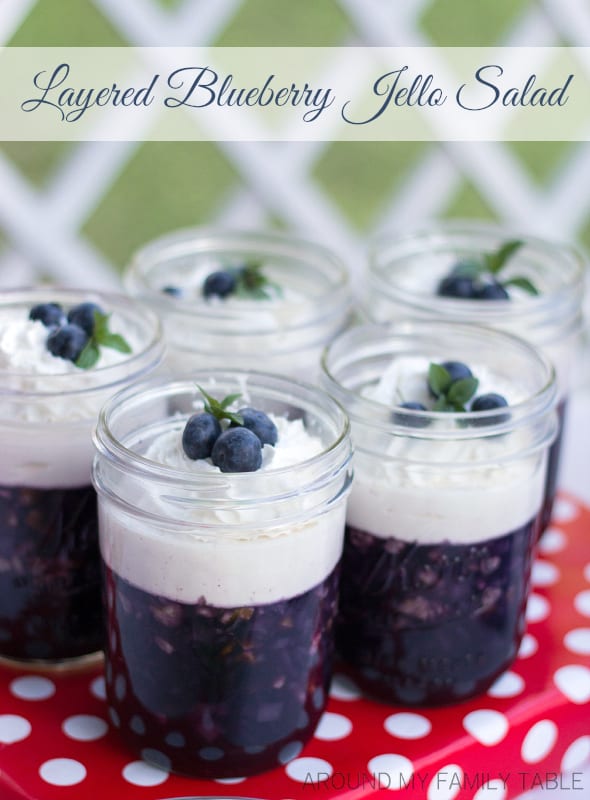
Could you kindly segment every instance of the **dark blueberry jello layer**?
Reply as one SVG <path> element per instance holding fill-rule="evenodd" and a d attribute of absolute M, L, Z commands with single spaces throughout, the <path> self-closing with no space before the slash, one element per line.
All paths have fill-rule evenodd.
<path fill-rule="evenodd" d="M 353 666 L 359 683 L 372 694 L 386 701 L 412 705 L 438 705 L 456 702 L 484 691 L 509 665 L 516 655 L 525 626 L 525 610 L 534 542 L 538 534 L 538 519 L 504 536 L 473 545 L 450 544 L 420 545 L 392 538 L 382 539 L 352 527 L 347 528 L 343 558 L 340 609 L 336 629 L 337 650 L 343 659 Z"/>
<path fill-rule="evenodd" d="M 0 487 L 0 655 L 16 659 L 60 660 L 80 657 L 100 650 L 103 645 L 96 494 L 92 487 L 69 489 L 35 489 L 19 487 Z"/>
<path fill-rule="evenodd" d="M 326 703 L 333 658 L 333 629 L 337 600 L 338 568 L 318 586 L 296 597 L 265 605 L 230 608 L 213 607 L 203 600 L 195 604 L 183 604 L 139 590 L 105 566 L 106 599 L 108 622 L 106 677 L 111 717 L 126 742 L 147 760 L 180 773 L 207 778 L 219 778 L 254 774 L 277 766 L 293 758 L 313 732 Z"/>
<path fill-rule="evenodd" d="M 559 425 L 557 437 L 549 449 L 548 455 L 547 474 L 544 501 L 541 517 L 541 534 L 549 526 L 556 495 L 561 451 L 563 438 L 563 434 L 566 418 L 566 413 L 567 405 L 566 401 L 562 401 L 557 408 Z"/>

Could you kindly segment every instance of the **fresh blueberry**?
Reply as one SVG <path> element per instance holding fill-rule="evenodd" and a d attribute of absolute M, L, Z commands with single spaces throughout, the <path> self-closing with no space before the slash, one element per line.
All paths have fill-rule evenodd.
<path fill-rule="evenodd" d="M 262 445 L 267 444 L 275 446 L 278 436 L 278 431 L 276 426 L 268 416 L 264 412 L 248 407 L 240 409 L 237 413 L 243 418 L 243 426 L 253 432 L 259 439 Z M 231 427 L 235 427 L 236 423 L 231 422 Z"/>
<path fill-rule="evenodd" d="M 55 329 L 49 334 L 46 344 L 48 350 L 55 356 L 60 357 L 75 362 L 88 342 L 89 337 L 85 330 L 75 324 L 67 324 Z"/>
<path fill-rule="evenodd" d="M 73 307 L 69 312 L 67 316 L 68 322 L 76 325 L 84 330 L 89 337 L 93 335 L 95 325 L 94 314 L 95 311 L 101 314 L 104 314 L 103 310 L 97 304 L 90 302 L 86 302 Z"/>
<path fill-rule="evenodd" d="M 162 293 L 166 294 L 172 297 L 179 298 L 183 296 L 183 290 L 179 287 L 172 285 L 167 285 L 161 288 Z"/>
<path fill-rule="evenodd" d="M 459 274 L 457 275 L 450 275 L 442 279 L 439 284 L 437 290 L 437 294 L 443 297 L 467 299 L 474 299 L 476 287 L 473 278 Z"/>
<path fill-rule="evenodd" d="M 441 365 L 450 375 L 452 383 L 464 379 L 473 377 L 472 373 L 469 367 L 462 362 L 452 361 L 441 362 Z"/>
<path fill-rule="evenodd" d="M 488 393 L 475 398 L 471 406 L 471 411 L 478 412 L 507 407 L 508 403 L 504 397 L 496 393 Z M 501 414 L 483 418 L 479 420 L 475 419 L 471 420 L 471 424 L 476 427 L 481 426 L 499 424 L 509 420 L 509 414 Z"/>
<path fill-rule="evenodd" d="M 250 430 L 244 427 L 229 428 L 219 436 L 213 447 L 211 457 L 214 464 L 219 467 L 222 472 L 231 473 L 256 471 L 261 466 L 262 460 L 262 451 L 260 439 Z"/>
<path fill-rule="evenodd" d="M 393 411 L 392 418 L 393 423 L 406 426 L 418 428 L 423 428 L 429 426 L 430 420 L 426 417 L 422 417 L 415 415 L 405 414 L 397 411 Z M 401 403 L 399 407 L 402 408 L 421 411 L 427 411 L 427 408 L 421 403 L 413 401 L 406 401 L 408 402 Z"/>
<path fill-rule="evenodd" d="M 211 454 L 215 442 L 222 432 L 221 426 L 218 420 L 212 414 L 205 412 L 201 412 L 190 417 L 183 431 L 182 442 L 183 449 L 188 458 L 194 460 L 208 458 Z"/>
<path fill-rule="evenodd" d="M 498 300 L 509 299 L 509 295 L 505 288 L 497 281 L 493 280 L 493 281 L 482 284 L 477 287 L 475 295 L 477 299 L 488 300 Z"/>
<path fill-rule="evenodd" d="M 39 320 L 47 327 L 59 326 L 65 323 L 65 314 L 61 306 L 56 303 L 51 302 L 36 305 L 29 311 L 29 319 L 34 321 Z"/>
<path fill-rule="evenodd" d="M 221 271 L 216 271 L 208 275 L 203 285 L 202 294 L 207 298 L 213 296 L 224 298 L 233 292 L 236 285 L 236 279 L 235 274 L 226 270 Z"/>

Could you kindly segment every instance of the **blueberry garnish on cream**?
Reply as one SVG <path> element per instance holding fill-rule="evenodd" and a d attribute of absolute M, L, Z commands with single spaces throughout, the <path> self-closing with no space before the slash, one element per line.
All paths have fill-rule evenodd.
<path fill-rule="evenodd" d="M 471 299 L 493 301 L 511 299 L 508 290 L 511 286 L 517 287 L 531 295 L 538 295 L 538 290 L 530 279 L 522 276 L 515 276 L 505 279 L 500 278 L 500 274 L 513 255 L 522 247 L 523 242 L 519 240 L 508 240 L 495 251 L 483 253 L 476 257 L 471 257 L 460 260 L 453 266 L 451 270 L 438 284 L 437 291 L 438 296 L 459 299 Z"/>
<path fill-rule="evenodd" d="M 275 446 L 278 436 L 277 429 L 273 421 L 262 411 L 248 407 L 233 412 L 228 408 L 242 396 L 238 394 L 230 394 L 222 400 L 217 400 L 198 386 L 204 400 L 204 410 L 191 416 L 185 426 L 182 436 L 182 447 L 186 456 L 192 460 L 210 458 L 213 464 L 225 473 L 250 472 L 258 470 L 262 463 L 262 449 L 265 444 Z"/>
<path fill-rule="evenodd" d="M 72 362 L 81 369 L 91 369 L 100 358 L 101 347 L 110 348 L 125 354 L 131 353 L 132 349 L 124 337 L 111 331 L 109 327 L 110 315 L 105 313 L 96 303 L 86 302 L 74 306 L 66 313 L 59 304 L 50 302 L 34 306 L 29 313 L 29 320 L 39 321 L 51 330 L 46 341 L 46 348 L 52 355 Z"/>
<path fill-rule="evenodd" d="M 225 298 L 233 296 L 245 299 L 270 299 L 274 296 L 280 296 L 282 292 L 281 287 L 266 276 L 262 271 L 262 265 L 257 262 L 249 262 L 239 267 L 230 267 L 212 272 L 206 277 L 202 287 L 202 294 L 207 299 L 212 297 Z"/>
<path fill-rule="evenodd" d="M 399 404 L 392 414 L 392 423 L 422 429 L 430 424 L 430 418 L 417 414 L 413 414 L 397 410 L 404 409 L 415 411 L 450 412 L 460 413 L 471 412 L 484 412 L 509 406 L 507 401 L 501 394 L 490 392 L 475 397 L 480 382 L 465 363 L 456 361 L 446 361 L 441 363 L 430 363 L 426 380 L 428 393 L 432 401 L 430 407 L 417 400 L 407 400 Z M 479 420 L 475 418 L 470 422 L 475 426 L 480 426 L 500 424 L 509 419 L 508 413 L 498 415 L 486 415 Z"/>

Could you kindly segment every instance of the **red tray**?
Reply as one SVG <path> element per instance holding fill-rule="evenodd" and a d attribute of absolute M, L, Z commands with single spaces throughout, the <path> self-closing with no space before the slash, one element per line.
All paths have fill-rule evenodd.
<path fill-rule="evenodd" d="M 109 723 L 100 668 L 77 674 L 35 673 L 22 669 L 0 668 L 0 800 L 103 800 L 107 790 L 109 800 L 150 800 L 195 795 L 248 797 L 283 800 L 392 798 L 391 792 L 417 800 L 506 800 L 541 785 L 572 790 L 572 797 L 590 797 L 590 786 L 584 786 L 581 769 L 590 758 L 590 509 L 568 494 L 560 494 L 553 526 L 543 539 L 533 575 L 533 592 L 527 614 L 529 626 L 517 661 L 487 694 L 452 708 L 414 711 L 378 704 L 365 699 L 351 681 L 341 674 L 334 678 L 329 706 L 313 739 L 291 763 L 258 777 L 220 781 L 192 780 L 171 775 L 135 759 L 120 744 Z"/>

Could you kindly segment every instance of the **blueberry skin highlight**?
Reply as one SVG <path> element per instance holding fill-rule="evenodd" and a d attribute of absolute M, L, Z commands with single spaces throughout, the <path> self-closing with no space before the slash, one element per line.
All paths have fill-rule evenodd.
<path fill-rule="evenodd" d="M 236 284 L 236 278 L 234 274 L 226 270 L 216 271 L 208 275 L 204 282 L 202 290 L 203 296 L 207 298 L 214 296 L 222 298 L 226 297 L 234 291 Z"/>
<path fill-rule="evenodd" d="M 66 317 L 62 307 L 57 303 L 50 302 L 50 303 L 39 304 L 31 308 L 29 315 L 29 319 L 33 321 L 41 321 L 47 327 L 61 326 L 65 323 Z"/>
<path fill-rule="evenodd" d="M 184 429 L 182 439 L 182 447 L 187 457 L 193 460 L 202 459 L 210 457 L 215 442 L 222 432 L 221 426 L 219 422 L 213 415 L 206 412 L 201 412 L 190 417 Z"/>
<path fill-rule="evenodd" d="M 49 335 L 46 344 L 47 348 L 52 355 L 66 359 L 75 362 L 88 342 L 89 337 L 85 330 L 75 324 L 67 324 L 52 331 Z"/>
<path fill-rule="evenodd" d="M 453 383 L 459 380 L 473 377 L 472 373 L 469 367 L 463 363 L 455 361 L 449 361 L 441 363 L 441 365 L 449 374 Z"/>
<path fill-rule="evenodd" d="M 259 439 L 262 445 L 267 444 L 274 446 L 278 438 L 278 431 L 276 426 L 268 416 L 262 411 L 250 407 L 246 407 L 238 410 L 237 414 L 241 416 L 243 420 L 243 426 L 253 432 Z M 236 427 L 237 423 L 231 422 L 231 428 Z"/>
<path fill-rule="evenodd" d="M 95 323 L 94 316 L 95 311 L 101 314 L 104 314 L 103 310 L 97 304 L 90 302 L 86 302 L 73 307 L 68 313 L 67 318 L 68 322 L 76 325 L 84 330 L 89 337 L 93 335 Z"/>
<path fill-rule="evenodd" d="M 227 473 L 250 472 L 256 471 L 262 465 L 262 446 L 259 438 L 251 431 L 244 427 L 229 428 L 219 436 L 213 447 L 211 457 L 213 464 L 219 467 L 221 471 Z"/>
<path fill-rule="evenodd" d="M 496 281 L 488 282 L 477 287 L 475 295 L 476 299 L 483 300 L 502 300 L 511 299 L 505 288 L 501 284 Z"/>
<path fill-rule="evenodd" d="M 476 295 L 475 281 L 470 277 L 459 275 L 449 275 L 441 280 L 437 289 L 437 294 L 443 297 L 465 299 L 473 299 Z"/>

